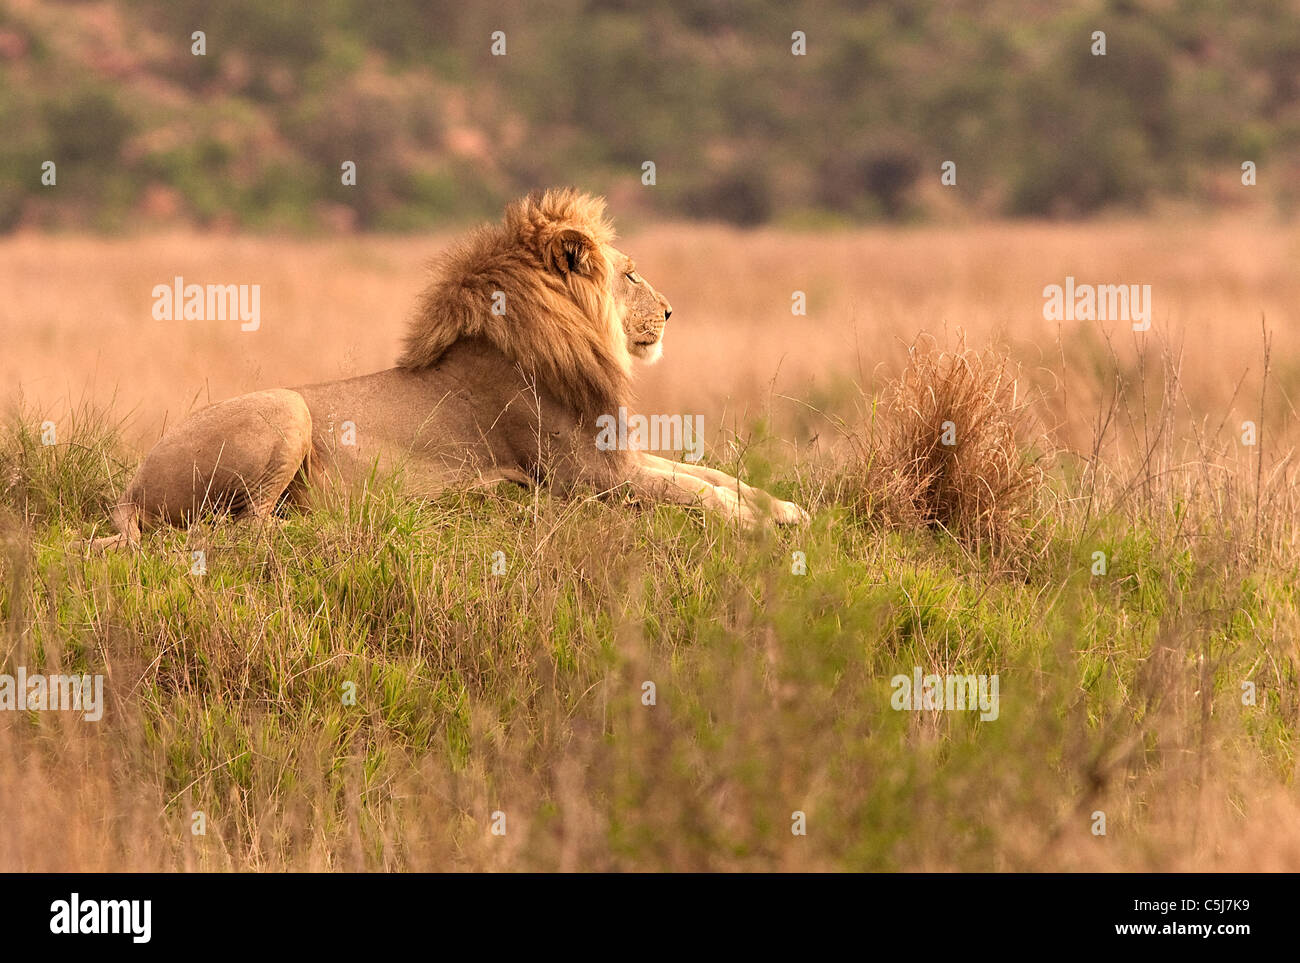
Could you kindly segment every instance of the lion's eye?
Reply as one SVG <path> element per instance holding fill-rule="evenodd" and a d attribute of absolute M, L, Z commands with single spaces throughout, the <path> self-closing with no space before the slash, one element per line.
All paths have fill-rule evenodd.
<path fill-rule="evenodd" d="M 626 272 L 626 276 L 631 282 L 635 284 L 640 282 L 640 279 L 634 270 L 629 272 Z"/>

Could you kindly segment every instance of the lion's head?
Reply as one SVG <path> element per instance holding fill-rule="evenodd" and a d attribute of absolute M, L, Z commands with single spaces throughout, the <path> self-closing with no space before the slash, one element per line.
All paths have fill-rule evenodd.
<path fill-rule="evenodd" d="M 650 365 L 662 358 L 662 343 L 667 322 L 672 313 L 671 305 L 648 281 L 637 272 L 635 262 L 627 255 L 611 247 L 610 252 L 618 274 L 614 281 L 614 295 L 620 311 L 628 349 L 632 356 Z"/>
<path fill-rule="evenodd" d="M 589 414 L 612 411 L 629 400 L 632 357 L 654 362 L 660 356 L 664 325 L 672 309 L 637 273 L 630 259 L 611 245 L 615 235 L 602 199 L 570 189 L 534 193 L 507 206 L 502 223 L 483 226 L 448 250 L 436 263 L 432 281 L 422 295 L 407 333 L 398 366 L 416 369 L 432 365 L 460 337 L 483 337 L 577 411 Z"/>

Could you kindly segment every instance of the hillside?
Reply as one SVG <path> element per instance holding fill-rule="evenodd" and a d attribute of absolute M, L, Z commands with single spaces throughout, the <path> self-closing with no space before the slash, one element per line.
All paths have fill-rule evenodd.
<path fill-rule="evenodd" d="M 0 20 L 0 228 L 64 225 L 106 230 L 163 224 L 306 231 L 409 230 L 490 216 L 508 199 L 534 187 L 570 183 L 613 195 L 621 210 L 738 223 L 831 223 L 995 215 L 1074 217 L 1177 203 L 1203 209 L 1252 205 L 1294 211 L 1300 190 L 1300 4 L 1289 2 L 1035 2 L 813 2 L 761 5 L 717 0 L 682 3 L 562 0 L 545 4 L 465 4 L 443 0 L 340 0 L 315 5 L 266 0 L 149 0 L 84 3 L 2 0 Z M 1258 165 L 1255 187 L 1240 183 L 1245 161 Z M 939 183 L 945 161 L 955 163 L 956 185 Z M 42 185 L 42 164 L 56 163 L 56 185 Z M 1096 29 L 1106 33 L 1106 55 L 1094 55 Z M 642 184 L 644 163 L 655 163 L 655 184 Z M 343 163 L 356 164 L 355 184 L 344 184 Z"/>

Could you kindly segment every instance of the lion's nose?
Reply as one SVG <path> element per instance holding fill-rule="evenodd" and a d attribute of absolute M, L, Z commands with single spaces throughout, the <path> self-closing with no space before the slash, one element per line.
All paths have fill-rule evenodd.
<path fill-rule="evenodd" d="M 672 309 L 670 305 L 665 305 L 664 310 L 664 318 L 666 322 L 670 318 L 672 313 Z"/>

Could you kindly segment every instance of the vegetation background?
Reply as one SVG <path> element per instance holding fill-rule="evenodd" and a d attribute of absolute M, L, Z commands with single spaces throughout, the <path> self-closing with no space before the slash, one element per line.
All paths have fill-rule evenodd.
<path fill-rule="evenodd" d="M 0 0 L 0 377 L 9 403 L 0 437 L 0 670 L 104 672 L 109 706 L 100 724 L 65 713 L 0 713 L 0 869 L 709 869 L 1300 869 L 1296 396 L 1300 389 L 1300 107 L 1300 5 L 1293 3 L 653 3 L 65 2 Z M 266 528 L 216 521 L 151 536 L 141 552 L 87 557 L 79 541 L 98 531 L 145 447 L 195 406 L 251 389 L 359 374 L 390 365 L 428 258 L 464 227 L 526 190 L 561 183 L 603 192 L 640 268 L 674 303 L 663 363 L 640 373 L 640 410 L 704 414 L 710 461 L 809 507 L 810 529 L 742 534 L 694 511 L 505 490 L 410 503 L 396 478 Z M 263 326 L 153 320 L 152 288 L 174 278 L 261 285 Z M 894 712 L 889 678 L 923 670 L 1001 675 L 999 721 L 960 712 Z M 1070 275 L 1085 283 L 1152 284 L 1153 324 L 1043 320 L 1043 288 Z M 964 443 L 949 456 L 934 446 L 944 419 Z M 807 32 L 809 56 L 790 55 L 791 31 Z M 942 161 L 957 162 L 957 186 L 939 185 Z M 357 161 L 357 186 L 341 185 L 342 161 Z M 507 32 L 507 56 L 488 52 L 496 29 Z M 39 183 L 47 159 L 58 161 L 57 186 Z M 1107 56 L 1089 53 L 1096 29 L 1107 31 Z M 642 161 L 656 161 L 657 184 L 641 184 Z"/>
<path fill-rule="evenodd" d="M 0 17 L 0 231 L 23 225 L 85 227 L 102 231 L 162 222 L 266 230 L 413 230 L 494 216 L 504 202 L 540 184 L 575 183 L 613 197 L 625 221 L 695 218 L 745 225 L 906 221 L 944 216 L 1072 216 L 1112 209 L 1149 210 L 1172 202 L 1210 209 L 1240 203 L 1240 163 L 1251 159 L 1267 172 L 1255 197 L 1293 212 L 1300 197 L 1300 7 L 1292 0 L 1123 0 L 1059 3 L 1042 0 L 826 0 L 768 4 L 726 0 L 548 0 L 536 3 L 465 4 L 454 0 L 222 0 L 3 1 Z M 45 190 L 31 173 L 52 157 L 60 161 L 60 190 Z M 937 171 L 944 160 L 957 162 L 960 191 L 940 190 Z M 639 189 L 644 161 L 658 165 L 656 190 Z M 358 164 L 355 188 L 339 183 L 343 160 Z M 1094 29 L 1107 33 L 1107 57 L 1090 54 Z M 794 30 L 807 34 L 808 56 L 790 55 Z M 491 55 L 491 34 L 505 32 L 506 56 Z M 206 56 L 190 53 L 195 30 L 205 31 Z"/>

